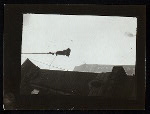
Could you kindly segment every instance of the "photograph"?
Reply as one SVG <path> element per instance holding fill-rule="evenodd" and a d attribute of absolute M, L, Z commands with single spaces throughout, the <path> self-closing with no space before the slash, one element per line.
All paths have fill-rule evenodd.
<path fill-rule="evenodd" d="M 98 96 L 106 98 L 122 98 L 135 99 L 135 76 L 136 54 L 136 41 L 137 17 L 106 16 L 84 15 L 70 15 L 48 14 L 23 14 L 22 44 L 21 47 L 21 80 L 20 91 L 22 95 L 36 94 L 41 95 L 45 94 L 50 95 L 68 95 L 91 96 Z"/>
<path fill-rule="evenodd" d="M 146 7 L 137 5 L 101 5 L 67 4 L 69 5 L 61 4 L 31 4 L 29 5 L 6 4 L 4 8 L 4 31 L 3 35 L 4 41 L 4 62 L 3 85 L 3 110 L 11 110 L 9 109 L 17 110 L 77 110 L 128 110 L 133 109 L 143 110 L 145 109 L 146 81 L 146 33 Z"/>

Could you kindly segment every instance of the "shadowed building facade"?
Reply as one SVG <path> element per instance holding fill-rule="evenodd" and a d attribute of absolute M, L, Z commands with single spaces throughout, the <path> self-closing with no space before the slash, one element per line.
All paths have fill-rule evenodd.
<path fill-rule="evenodd" d="M 21 84 L 20 88 L 21 94 L 29 95 L 30 94 L 49 95 L 65 95 L 94 96 L 99 96 L 103 98 L 131 98 L 135 97 L 135 85 L 134 81 L 135 81 L 133 76 L 128 76 L 122 66 L 117 66 L 113 67 L 112 72 L 100 73 L 95 73 L 79 72 L 71 71 L 73 72 L 67 71 L 59 71 L 51 70 L 41 69 L 35 65 L 28 59 L 22 64 L 21 74 L 22 76 Z"/>

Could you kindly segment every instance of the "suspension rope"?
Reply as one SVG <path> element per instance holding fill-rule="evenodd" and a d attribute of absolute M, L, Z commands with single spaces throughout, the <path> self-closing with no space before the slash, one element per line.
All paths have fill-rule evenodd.
<path fill-rule="evenodd" d="M 37 62 L 45 65 L 49 66 L 51 65 L 46 63 L 33 59 L 29 58 L 29 59 Z M 53 68 L 55 68 L 63 70 L 68 70 L 63 68 L 57 67 L 52 65 Z M 29 57 L 21 56 L 24 58 L 28 58 Z M 54 60 L 56 57 L 53 59 Z"/>
<path fill-rule="evenodd" d="M 51 65 L 55 59 L 57 57 L 55 56 L 50 65 L 49 68 L 50 70 Z"/>

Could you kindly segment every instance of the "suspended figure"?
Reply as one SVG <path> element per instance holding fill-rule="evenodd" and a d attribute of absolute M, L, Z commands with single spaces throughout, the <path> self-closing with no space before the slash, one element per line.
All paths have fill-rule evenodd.
<path fill-rule="evenodd" d="M 62 51 L 58 51 L 56 52 L 56 56 L 59 55 L 65 55 L 69 57 L 71 50 L 70 48 L 67 49 Z M 49 53 L 53 55 L 55 54 L 51 52 L 50 52 Z"/>
<path fill-rule="evenodd" d="M 67 49 L 62 51 L 58 51 L 56 52 L 56 56 L 59 55 L 65 55 L 69 57 L 71 50 L 70 48 Z"/>

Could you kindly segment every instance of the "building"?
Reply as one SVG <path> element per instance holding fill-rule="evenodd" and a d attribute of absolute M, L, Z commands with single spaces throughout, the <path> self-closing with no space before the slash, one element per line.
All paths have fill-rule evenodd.
<path fill-rule="evenodd" d="M 113 97 L 122 98 L 128 98 L 135 97 L 135 81 L 133 75 L 132 77 L 127 75 L 123 67 L 121 66 L 117 66 L 113 67 L 112 72 L 102 73 L 89 73 L 85 72 L 67 71 L 59 71 L 51 70 L 41 69 L 35 65 L 28 59 L 22 64 L 21 69 L 21 83 L 20 88 L 21 94 L 26 95 L 33 94 L 46 95 L 69 95 L 90 96 L 98 96 L 108 98 L 115 98 Z"/>
<path fill-rule="evenodd" d="M 85 72 L 93 72 L 98 73 L 107 72 L 111 72 L 113 68 L 115 65 L 106 65 L 92 64 L 83 64 L 79 66 L 75 66 L 74 71 Z M 127 74 L 127 75 L 131 75 L 135 74 L 135 65 L 121 65 L 119 66 L 123 66 L 124 69 Z"/>
<path fill-rule="evenodd" d="M 22 64 L 21 74 L 22 76 L 21 83 L 21 94 L 31 94 L 31 93 L 34 89 L 39 90 L 39 94 L 50 94 L 54 95 L 58 94 L 63 95 L 88 95 L 89 90 L 88 83 L 92 80 L 98 75 L 94 73 L 70 72 L 71 71 L 60 71 L 41 69 L 39 68 L 35 65 L 28 59 Z"/>

